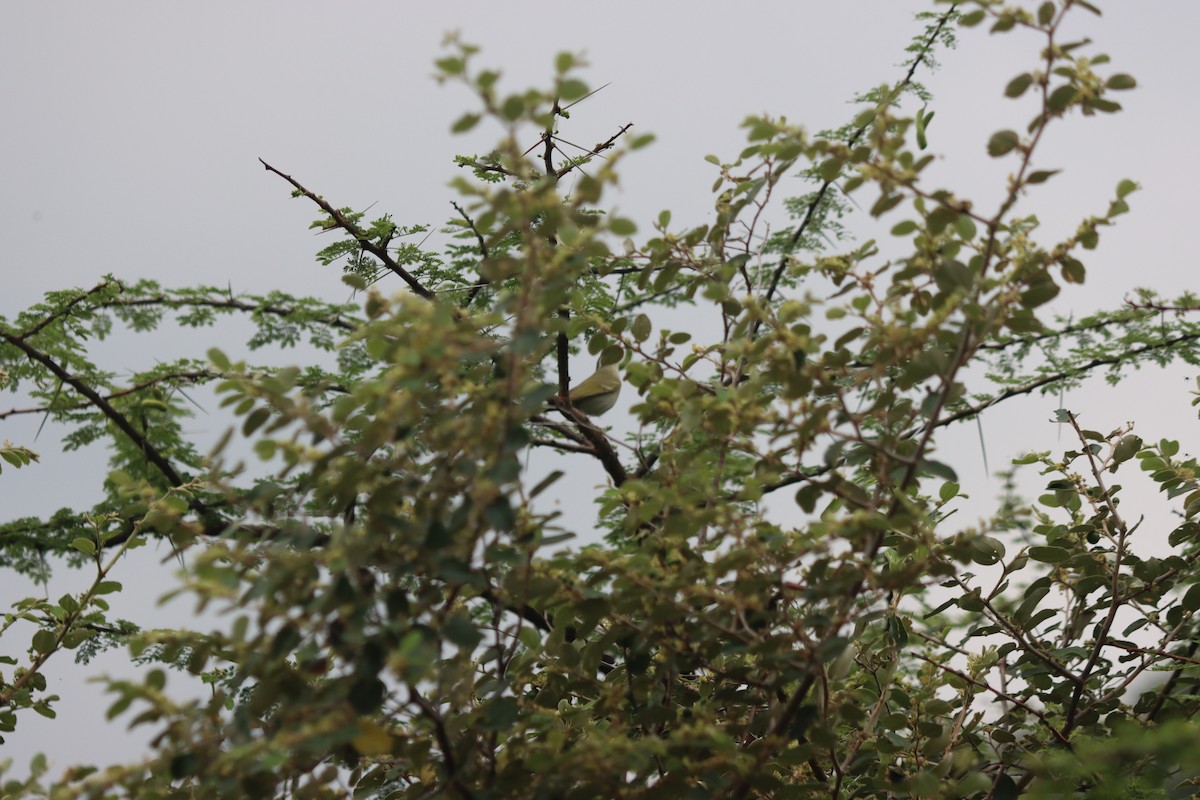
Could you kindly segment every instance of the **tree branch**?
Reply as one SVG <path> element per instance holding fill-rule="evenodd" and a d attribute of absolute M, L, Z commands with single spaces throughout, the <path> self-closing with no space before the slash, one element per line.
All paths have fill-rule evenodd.
<path fill-rule="evenodd" d="M 421 712 L 433 725 L 436 738 L 442 750 L 449 781 L 458 791 L 462 797 L 470 799 L 475 797 L 473 792 L 466 786 L 458 775 L 458 763 L 444 721 L 433 706 L 422 696 L 415 686 L 408 684 L 407 686 L 411 700 L 417 705 Z"/>
<path fill-rule="evenodd" d="M 777 290 L 791 254 L 812 221 L 828 190 L 841 175 L 823 182 L 815 197 L 808 205 L 803 219 L 790 238 L 772 275 L 764 300 L 764 304 L 769 304 Z M 926 58 L 937 38 L 956 10 L 956 2 L 939 18 L 936 26 L 921 48 L 902 81 L 890 93 L 888 102 L 894 100 L 911 83 L 916 71 Z M 857 129 L 846 143 L 849 148 L 853 148 L 861 138 L 870 128 L 872 122 L 868 122 Z M 756 319 L 751 327 L 749 338 L 754 338 L 762 323 L 761 319 Z"/>
<path fill-rule="evenodd" d="M 494 172 L 509 177 L 518 177 L 516 174 L 504 167 L 497 165 L 482 164 L 475 159 L 459 156 L 455 160 L 459 167 L 468 167 L 481 172 Z"/>
<path fill-rule="evenodd" d="M 18 335 L 16 337 L 22 340 L 32 337 L 61 317 L 67 316 L 74 307 L 93 295 L 106 289 L 115 282 L 106 280 L 97 285 L 90 290 L 72 299 L 54 313 L 48 316 L 31 328 Z M 116 282 L 118 287 L 124 288 L 122 284 Z"/>
<path fill-rule="evenodd" d="M 599 460 L 616 487 L 620 486 L 628 479 L 628 475 L 615 451 L 604 434 L 591 422 L 589 417 L 576 409 L 568 403 L 555 403 L 555 407 L 565 416 L 575 424 L 579 432 L 591 447 L 591 453 Z"/>
<path fill-rule="evenodd" d="M 998 698 L 1014 705 L 1024 710 L 1040 720 L 1056 741 L 1073 751 L 1072 743 L 1063 732 L 1055 728 L 1044 714 L 1021 700 L 1017 697 L 1006 693 L 945 664 L 933 660 L 919 653 L 912 653 L 915 657 L 942 671 L 955 676 L 964 681 L 993 694 Z"/>
<path fill-rule="evenodd" d="M 384 266 L 404 280 L 417 295 L 432 301 L 435 295 L 401 265 L 394 260 L 386 248 L 372 241 L 362 230 L 326 201 L 309 190 L 289 175 L 285 174 L 259 158 L 265 169 L 279 176 L 289 183 L 301 194 L 316 204 L 335 222 L 337 226 L 351 235 L 363 249 L 370 253 L 381 262 Z"/>
<path fill-rule="evenodd" d="M 1200 311 L 1200 305 L 1165 305 L 1153 303 L 1138 303 L 1126 298 L 1125 303 L 1127 307 L 1136 310 L 1147 310 L 1161 312 L 1167 312 L 1188 313 Z"/>
<path fill-rule="evenodd" d="M 462 207 L 456 201 L 451 201 L 451 205 L 458 211 L 465 221 L 468 227 L 474 234 L 477 240 L 481 256 L 481 262 L 489 259 L 489 250 L 483 236 L 472 219 Z M 490 282 L 481 275 L 479 282 L 475 283 L 468 293 L 464 306 L 469 307 L 479 293 Z"/>
<path fill-rule="evenodd" d="M 1099 367 L 1112 365 L 1131 360 L 1141 355 L 1158 350 L 1168 349 L 1182 343 L 1200 339 L 1200 333 L 1188 333 L 1160 342 L 1126 350 L 1113 356 L 1096 358 L 1077 367 L 1052 374 L 1004 391 L 990 399 L 950 414 L 938 421 L 937 425 L 941 426 L 972 417 L 992 406 L 1012 397 L 1030 393 L 1037 389 L 1062 380 L 1078 376 Z"/>
<path fill-rule="evenodd" d="M 623 126 L 612 136 L 608 139 L 593 146 L 593 148 L 588 152 L 589 156 L 597 156 L 602 152 L 612 148 L 619 137 L 632 127 L 632 122 Z M 563 177 L 571 171 L 579 166 L 579 164 L 568 158 L 568 165 L 553 173 L 557 179 Z"/>
<path fill-rule="evenodd" d="M 72 387 L 105 415 L 120 430 L 124 433 L 171 484 L 176 487 L 186 483 L 169 461 L 131 424 L 129 420 L 85 382 L 71 374 L 48 355 L 30 345 L 22 339 L 9 333 L 0 330 L 0 337 L 25 353 L 28 358 L 42 365 L 64 383 Z"/>
<path fill-rule="evenodd" d="M 217 379 L 220 375 L 203 369 L 202 371 L 188 371 L 166 374 L 133 386 L 104 395 L 103 398 L 108 401 L 133 394 L 166 382 L 179 380 L 193 383 L 203 380 Z M 55 407 L 51 405 L 9 409 L 0 413 L 0 420 L 13 416 L 73 410 L 89 407 L 91 403 L 83 402 Z"/>
<path fill-rule="evenodd" d="M 109 308 L 151 306 L 164 306 L 172 308 L 189 307 L 214 308 L 255 313 L 262 313 L 280 317 L 286 317 L 299 313 L 303 313 L 303 309 L 266 304 L 257 304 L 235 299 L 220 300 L 212 298 L 173 298 L 164 294 L 153 296 L 128 298 L 118 297 L 98 303 L 93 308 Z M 317 318 L 316 321 L 327 326 L 350 332 L 357 330 L 357 324 L 338 318 Z"/>

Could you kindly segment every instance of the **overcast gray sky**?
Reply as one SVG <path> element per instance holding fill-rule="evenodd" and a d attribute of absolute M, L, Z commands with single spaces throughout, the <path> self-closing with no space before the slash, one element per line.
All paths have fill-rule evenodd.
<path fill-rule="evenodd" d="M 105 272 L 171 285 L 230 285 L 234 291 L 283 290 L 341 301 L 348 295 L 335 270 L 314 263 L 313 210 L 256 163 L 260 156 L 341 206 L 374 206 L 402 223 L 441 223 L 451 214 L 453 154 L 485 149 L 499 131 L 483 125 L 466 140 L 449 136 L 449 125 L 472 101 L 462 86 L 438 87 L 431 78 L 443 35 L 453 29 L 484 48 L 479 62 L 501 67 L 507 87 L 546 84 L 558 50 L 586 51 L 591 84 L 612 83 L 573 114 L 564 136 L 590 145 L 627 123 L 658 135 L 657 143 L 626 161 L 617 206 L 642 223 L 669 207 L 679 224 L 704 219 L 716 170 L 701 160 L 709 152 L 730 160 L 744 145 L 738 123 L 749 113 L 779 113 L 814 130 L 839 125 L 854 113 L 846 103 L 856 92 L 897 79 L 905 45 L 920 29 L 912 13 L 934 6 L 911 0 L 805 0 L 793 2 L 644 2 L 567 3 L 234 2 L 131 2 L 8 2 L 0 6 L 0 239 L 3 267 L 0 314 L 10 317 L 49 290 L 95 284 Z M 1196 287 L 1190 249 L 1200 157 L 1188 134 L 1200 126 L 1194 37 L 1200 26 L 1200 3 L 1164 0 L 1155 3 L 1107 2 L 1101 20 L 1079 12 L 1067 36 L 1091 36 L 1141 87 L 1120 97 L 1127 110 L 1116 117 L 1070 121 L 1053 129 L 1036 167 L 1065 170 L 1022 207 L 1043 217 L 1047 240 L 1106 208 L 1118 179 L 1134 178 L 1145 188 L 1130 198 L 1134 212 L 1103 237 L 1088 263 L 1088 286 L 1064 292 L 1054 306 L 1064 314 L 1115 306 L 1135 284 L 1170 292 Z M 1040 43 L 1024 35 L 991 36 L 979 28 L 962 32 L 958 50 L 940 53 L 941 71 L 921 78 L 934 93 L 930 149 L 943 155 L 928 177 L 985 208 L 999 196 L 1009 164 L 986 158 L 985 143 L 994 129 L 1023 126 L 1031 110 L 1002 97 L 1007 79 L 1033 66 Z M 57 723 L 26 715 L 2 754 L 23 761 L 38 750 L 50 751 L 59 766 L 81 758 L 100 762 L 131 757 L 127 740 L 95 736 L 105 704 L 66 662 L 53 664 L 51 682 L 63 697 Z M 1149 426 L 1143 437 L 1195 435 L 1181 370 L 1141 374 L 1114 390 L 1096 382 L 1070 399 L 1102 431 L 1134 418 Z M 35 443 L 42 465 L 0 476 L 0 508 L 5 517 L 45 512 L 93 497 L 103 458 L 56 453 L 50 431 Z M 999 409 L 985 422 L 993 466 L 1023 449 L 1056 446 L 1046 420 L 1055 403 L 1033 399 Z M 142 366 L 155 358 L 203 354 L 212 338 L 167 334 L 105 351 L 115 368 Z M 987 494 L 973 429 L 962 425 L 960 474 Z M 0 429 L 0 437 L 31 444 L 36 420 Z M 125 599 L 130 617 L 149 604 L 145 596 Z"/>

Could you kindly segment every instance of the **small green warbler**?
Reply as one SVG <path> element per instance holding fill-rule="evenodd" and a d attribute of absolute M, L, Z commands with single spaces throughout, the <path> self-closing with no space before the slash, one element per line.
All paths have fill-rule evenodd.
<path fill-rule="evenodd" d="M 571 389 L 569 393 L 571 404 L 577 409 L 590 416 L 602 415 L 614 406 L 621 390 L 622 382 L 617 365 L 615 363 L 602 366 L 592 375 Z"/>

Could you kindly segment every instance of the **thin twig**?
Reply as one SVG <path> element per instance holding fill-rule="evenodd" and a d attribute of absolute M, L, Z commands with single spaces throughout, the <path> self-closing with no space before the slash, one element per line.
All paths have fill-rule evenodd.
<path fill-rule="evenodd" d="M 1066 712 L 1066 721 L 1063 732 L 1068 735 L 1074 728 L 1079 718 L 1077 714 L 1085 685 L 1099 661 L 1107 643 L 1108 636 L 1122 603 L 1118 600 L 1121 581 L 1121 568 L 1124 562 L 1126 543 L 1130 531 L 1120 514 L 1102 474 L 1103 465 L 1097 461 L 1095 453 L 1087 445 L 1087 439 L 1074 414 L 1068 411 L 1067 416 L 1081 443 L 1095 482 L 1101 493 L 1100 498 L 1109 513 L 1102 524 L 1114 526 L 1117 533 L 1112 571 L 1111 597 L 1107 613 L 1096 631 L 1091 654 L 1080 675 L 1080 681 L 1076 684 Z"/>
<path fill-rule="evenodd" d="M 434 300 L 434 293 L 427 288 L 415 277 L 394 260 L 387 250 L 386 245 L 382 246 L 368 238 L 363 230 L 325 200 L 309 190 L 292 177 L 280 171 L 259 158 L 265 169 L 279 176 L 292 185 L 297 191 L 320 207 L 335 223 L 340 228 L 350 234 L 362 248 L 373 255 L 387 268 L 404 280 L 415 293 L 426 299 Z"/>
<path fill-rule="evenodd" d="M 784 249 L 777 266 L 772 275 L 771 280 L 764 298 L 764 303 L 769 304 L 777 290 L 791 254 L 812 221 L 828 190 L 836 182 L 838 175 L 831 179 L 824 181 L 813 199 L 808 205 L 803 220 L 793 233 Z M 902 81 L 889 95 L 889 102 L 900 95 L 912 81 L 916 71 L 926 58 L 937 38 L 954 13 L 957 7 L 957 2 L 939 18 L 937 25 L 920 50 Z M 872 123 L 868 122 L 857 129 L 846 143 L 849 148 L 853 148 L 865 133 L 869 130 Z M 761 324 L 761 320 L 756 319 L 751 328 L 749 337 L 753 339 Z"/>
<path fill-rule="evenodd" d="M 483 235 L 478 229 L 474 221 L 457 202 L 451 200 L 451 205 L 457 210 L 476 237 L 481 255 L 481 263 L 489 258 L 489 249 Z M 483 287 L 491 283 L 481 275 L 480 281 L 471 286 L 463 307 L 469 307 Z"/>
<path fill-rule="evenodd" d="M 1138 303 L 1126 298 L 1125 305 L 1130 308 L 1136 310 L 1149 310 L 1161 312 L 1170 312 L 1185 313 L 1200 312 L 1200 305 L 1192 305 L 1188 306 L 1176 305 L 1166 305 L 1151 303 Z"/>
<path fill-rule="evenodd" d="M 1069 749 L 1073 749 L 1070 741 L 1065 734 L 1054 727 L 1043 713 L 1032 707 L 1017 697 L 1006 693 L 945 664 L 937 662 L 919 653 L 912 653 L 915 657 L 970 684 L 994 694 L 997 698 L 1021 708 L 1041 721 L 1054 738 Z"/>
<path fill-rule="evenodd" d="M 67 315 L 77 305 L 93 295 L 104 290 L 113 285 L 114 281 L 105 280 L 90 290 L 73 298 L 55 312 L 42 320 L 33 327 L 16 336 L 23 340 L 33 336 L 58 319 Z M 122 284 L 116 282 L 119 289 L 124 289 Z"/>
<path fill-rule="evenodd" d="M 268 314 L 274 316 L 285 317 L 304 312 L 301 308 L 264 304 L 258 304 L 235 299 L 221 300 L 206 298 L 174 298 L 164 294 L 146 297 L 117 297 L 97 303 L 93 308 L 110 308 L 152 306 L 165 306 L 170 308 L 189 307 L 225 309 L 255 313 Z M 357 331 L 357 324 L 342 319 L 340 315 L 332 318 L 321 317 L 312 320 L 326 326 L 349 332 Z"/>
<path fill-rule="evenodd" d="M 1002 401 L 1018 395 L 1027 394 L 1041 387 L 1066 379 L 1078 376 L 1098 367 L 1116 364 L 1133 359 L 1140 355 L 1158 350 L 1169 349 L 1183 343 L 1200 339 L 1200 333 L 1188 333 L 1161 342 L 1125 350 L 1112 356 L 1094 359 L 1079 366 L 1043 377 L 1028 383 L 1002 392 L 994 397 L 975 405 L 960 410 L 948 415 L 939 421 L 939 426 L 969 418 Z"/>
<path fill-rule="evenodd" d="M 613 147 L 617 139 L 633 126 L 632 122 L 623 126 L 612 136 L 608 139 L 595 145 L 589 152 L 592 156 L 600 155 L 600 153 Z M 556 178 L 561 178 L 580 165 L 568 159 L 568 165 L 553 173 Z M 547 169 L 552 170 L 548 163 Z M 550 138 L 554 138 L 551 133 Z"/>
<path fill-rule="evenodd" d="M 144 382 L 104 395 L 104 399 L 109 401 L 136 393 L 155 386 L 161 383 L 178 380 L 190 382 L 215 379 L 220 377 L 216 372 L 202 371 L 189 371 L 165 374 Z M 0 413 L 0 420 L 13 416 L 75 410 L 88 407 L 92 404 L 88 402 L 73 403 L 68 405 L 55 407 L 52 401 L 49 405 L 24 408 L 12 408 Z"/>
<path fill-rule="evenodd" d="M 515 173 L 502 166 L 496 165 L 483 164 L 474 159 L 461 157 L 457 159 L 458 166 L 463 167 L 469 167 L 480 172 L 494 172 L 509 177 L 518 177 Z"/>
<path fill-rule="evenodd" d="M 33 347 L 15 335 L 0 330 L 0 337 L 25 353 L 28 358 L 41 364 L 61 381 L 69 385 L 103 413 L 121 432 L 125 434 L 146 457 L 168 480 L 175 487 L 182 486 L 185 482 L 173 466 L 130 422 L 127 417 L 118 411 L 89 385 L 79 378 L 70 373 L 47 354 Z"/>

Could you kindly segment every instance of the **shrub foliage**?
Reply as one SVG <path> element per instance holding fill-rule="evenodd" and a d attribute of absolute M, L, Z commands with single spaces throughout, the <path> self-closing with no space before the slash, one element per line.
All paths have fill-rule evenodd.
<path fill-rule="evenodd" d="M 51 774 L 44 758 L 4 787 L 5 797 L 352 797 L 429 798 L 1167 796 L 1196 774 L 1200 587 L 1197 464 L 1172 440 L 1145 441 L 1127 425 L 1088 427 L 1068 407 L 1057 411 L 1065 442 L 1017 461 L 1046 476 L 1045 494 L 1030 504 L 1012 493 L 975 524 L 952 516 L 965 499 L 953 466 L 938 456 L 938 433 L 1008 399 L 1151 363 L 1196 362 L 1195 298 L 1166 301 L 1144 291 L 1123 308 L 1069 321 L 1051 318 L 1045 304 L 1085 278 L 1086 257 L 1138 187 L 1124 180 L 1064 240 L 1046 243 L 1021 201 L 1056 175 L 1037 155 L 1063 116 L 1109 114 L 1135 82 L 1085 42 L 1062 39 L 1063 19 L 1100 12 L 1081 0 L 1018 7 L 980 0 L 926 13 L 899 78 L 863 94 L 851 124 L 816 134 L 767 115 L 745 120 L 746 149 L 712 161 L 714 209 L 707 224 L 680 223 L 664 211 L 648 230 L 605 209 L 606 194 L 651 138 L 624 124 L 590 149 L 568 142 L 590 95 L 578 56 L 559 54 L 548 87 L 509 92 L 472 46 L 451 39 L 439 75 L 474 92 L 455 132 L 486 123 L 504 132 L 494 152 L 458 157 L 454 183 L 461 195 L 437 249 L 426 249 L 427 228 L 336 205 L 268 162 L 262 165 L 320 214 L 314 226 L 338 238 L 317 256 L 363 293 L 362 305 L 105 279 L 92 289 L 60 291 L 0 326 L 0 365 L 7 387 L 33 400 L 0 416 L 39 414 L 64 427 L 66 448 L 102 443 L 112 455 L 98 505 L 0 524 L 3 567 L 37 577 L 70 565 L 82 568 L 79 592 L 15 603 L 1 631 L 20 658 L 0 658 L 0 733 L 13 737 L 25 713 L 55 714 L 46 676 L 60 655 L 123 647 L 144 670 L 107 680 L 111 718 L 155 731 L 148 758 Z M 958 35 L 980 37 L 979 26 L 1040 41 L 1040 57 L 999 90 L 1035 111 L 978 147 L 1011 170 L 999 203 L 991 209 L 925 179 L 938 131 L 921 76 Z M 232 316 L 254 323 L 250 348 L 306 345 L 309 365 L 276 369 L 218 351 L 121 377 L 93 362 L 87 347 L 114 328 L 211 327 Z M 165 541 L 181 555 L 179 591 L 210 613 L 193 628 L 146 630 L 111 615 L 105 597 L 121 590 L 126 550 Z M 621 364 L 625 399 L 603 423 L 572 408 L 565 391 L 594 358 Z M 203 454 L 184 430 L 194 386 L 213 386 L 237 424 L 214 453 Z M 1122 508 L 1120 480 L 1140 470 L 1157 483 L 1178 525 L 1166 535 L 1139 527 L 1144 511 Z M 38 470 L 36 452 L 5 442 L 2 467 Z M 241 450 L 260 461 L 248 470 L 230 454 Z"/>

